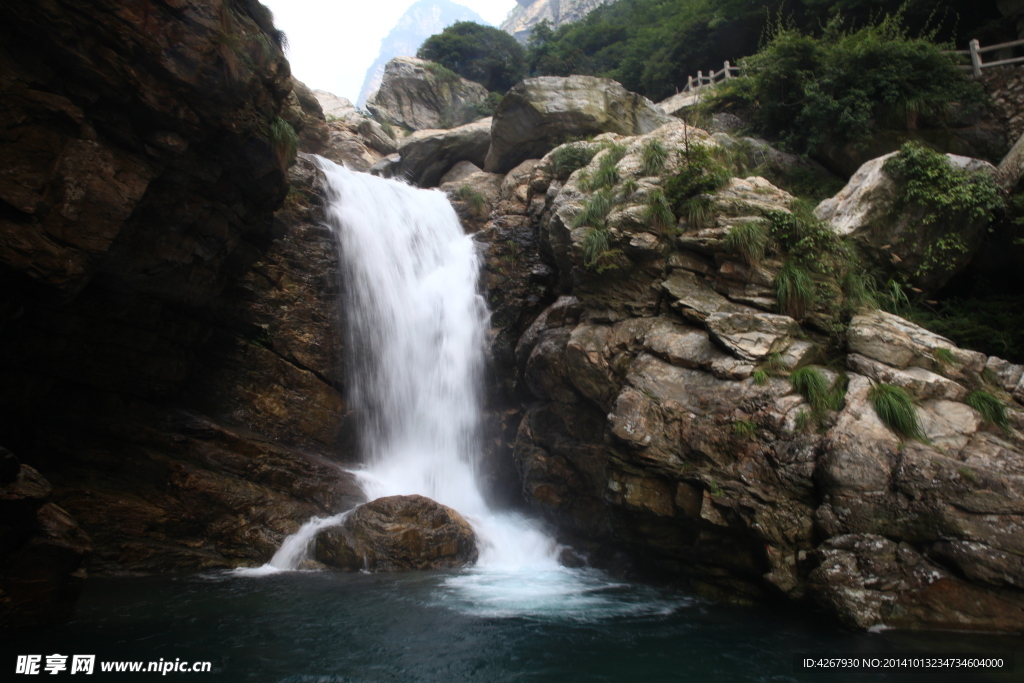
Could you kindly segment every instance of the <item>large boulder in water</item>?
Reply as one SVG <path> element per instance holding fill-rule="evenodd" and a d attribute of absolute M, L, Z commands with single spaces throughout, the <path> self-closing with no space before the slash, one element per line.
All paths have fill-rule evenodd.
<path fill-rule="evenodd" d="M 505 173 L 527 159 L 539 158 L 571 137 L 581 137 L 609 132 L 625 135 L 640 135 L 648 133 L 672 120 L 645 97 L 628 91 L 620 84 L 609 79 L 577 75 L 566 77 L 542 77 L 527 79 L 514 86 L 502 100 L 495 114 L 491 132 L 491 144 L 486 160 L 485 171 Z"/>
<path fill-rule="evenodd" d="M 340 526 L 328 528 L 318 534 L 315 544 L 315 558 L 327 566 L 347 571 L 366 570 L 376 572 L 386 572 L 460 567 L 475 562 L 478 556 L 475 534 L 466 520 L 456 511 L 423 496 L 411 495 L 380 498 L 357 508 Z"/>
<path fill-rule="evenodd" d="M 448 128 L 468 123 L 479 117 L 480 106 L 487 97 L 488 91 L 482 85 L 469 81 L 438 65 L 424 60 L 404 56 L 394 58 L 386 65 L 382 83 L 377 92 L 369 98 L 366 105 L 368 110 L 380 120 L 400 125 L 413 130 Z"/>

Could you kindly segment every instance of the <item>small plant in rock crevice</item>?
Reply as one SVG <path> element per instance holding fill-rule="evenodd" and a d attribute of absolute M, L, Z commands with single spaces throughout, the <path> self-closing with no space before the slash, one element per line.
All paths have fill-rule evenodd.
<path fill-rule="evenodd" d="M 657 176 L 663 171 L 668 157 L 668 152 L 661 140 L 653 139 L 646 142 L 641 151 L 643 172 L 645 176 Z"/>
<path fill-rule="evenodd" d="M 763 222 L 759 221 L 740 222 L 731 228 L 725 240 L 725 245 L 728 250 L 741 256 L 748 265 L 755 266 L 764 258 L 769 239 L 767 229 Z"/>
<path fill-rule="evenodd" d="M 455 193 L 457 199 L 466 203 L 473 216 L 478 218 L 483 216 L 487 206 L 487 201 L 485 196 L 480 192 L 469 185 L 462 185 Z"/>
<path fill-rule="evenodd" d="M 777 299 L 782 312 L 797 320 L 802 320 L 813 307 L 816 300 L 816 287 L 809 271 L 795 260 L 786 260 L 774 280 Z"/>
<path fill-rule="evenodd" d="M 986 423 L 993 424 L 1005 431 L 1009 431 L 1009 424 L 1006 412 L 1006 408 L 1002 401 L 992 394 L 983 390 L 977 390 L 968 395 L 965 402 L 972 408 L 979 412 Z"/>
<path fill-rule="evenodd" d="M 733 423 L 733 431 L 736 436 L 743 439 L 752 440 L 756 438 L 757 432 L 757 425 L 753 421 L 747 420 L 740 420 Z"/>
<path fill-rule="evenodd" d="M 278 115 L 271 123 L 269 129 L 269 140 L 275 156 L 282 169 L 286 169 L 296 157 L 298 145 L 298 138 L 293 127 Z"/>
<path fill-rule="evenodd" d="M 654 189 L 649 193 L 645 203 L 644 216 L 644 221 L 660 230 L 665 230 L 675 224 L 675 218 L 672 212 L 667 199 L 661 189 Z"/>
<path fill-rule="evenodd" d="M 922 441 L 926 438 L 920 424 L 914 403 L 907 392 L 901 387 L 885 384 L 875 384 L 869 392 L 869 398 L 879 419 L 891 430 L 904 437 Z"/>

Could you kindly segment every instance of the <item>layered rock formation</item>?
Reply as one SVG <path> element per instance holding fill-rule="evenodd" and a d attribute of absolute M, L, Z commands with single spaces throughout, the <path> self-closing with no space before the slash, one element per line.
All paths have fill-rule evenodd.
<path fill-rule="evenodd" d="M 646 207 L 664 177 L 685 166 L 687 145 L 717 145 L 706 133 L 677 122 L 638 137 L 603 135 L 588 143 L 598 150 L 590 164 L 563 180 L 554 171 L 553 155 L 523 164 L 523 171 L 509 176 L 481 239 L 489 242 L 487 289 L 495 315 L 492 354 L 510 372 L 499 377 L 505 396 L 525 409 L 513 450 L 527 500 L 596 558 L 614 548 L 627 548 L 645 567 L 687 577 L 700 592 L 740 602 L 780 596 L 817 605 L 852 627 L 1019 629 L 1024 625 L 1024 577 L 1015 530 L 1024 494 L 1022 484 L 1024 411 L 1011 395 L 1021 395 L 1019 367 L 966 350 L 888 313 L 864 311 L 839 328 L 820 312 L 808 311 L 804 324 L 781 312 L 772 283 L 782 264 L 769 255 L 753 264 L 727 246 L 726 236 L 734 227 L 789 212 L 792 198 L 761 178 L 734 179 L 708 197 L 714 220 L 661 228 Z M 608 241 L 603 269 L 588 268 L 585 247 L 590 228 L 573 223 L 595 192 L 589 185 L 613 141 L 626 147 L 611 192 L 616 199 L 605 221 Z M 876 414 L 871 395 L 878 383 L 901 387 L 913 398 L 923 434 L 919 441 L 896 434 Z M 796 390 L 787 377 L 804 366 L 814 368 L 824 386 L 842 387 L 842 399 L 828 408 Z M 1008 419 L 1004 427 L 995 426 L 964 401 L 980 390 L 999 397 Z M 643 149 L 654 139 L 671 151 L 658 177 L 644 174 Z M 522 251 L 520 268 L 508 268 L 506 241 L 514 235 Z"/>
<path fill-rule="evenodd" d="M 457 568 L 476 562 L 478 555 L 475 535 L 469 523 L 457 512 L 421 495 L 382 497 L 360 506 L 339 526 L 322 530 L 315 539 L 315 559 L 326 566 L 347 571 L 391 572 L 412 570 Z"/>

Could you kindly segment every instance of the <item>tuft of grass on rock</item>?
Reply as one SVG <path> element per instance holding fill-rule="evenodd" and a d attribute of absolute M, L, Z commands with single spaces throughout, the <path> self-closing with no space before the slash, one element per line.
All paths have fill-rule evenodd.
<path fill-rule="evenodd" d="M 996 425 L 1005 431 L 1009 429 L 1009 425 L 1004 404 L 995 395 L 983 390 L 971 392 L 966 399 L 966 403 L 981 414 L 983 420 L 987 423 Z"/>
<path fill-rule="evenodd" d="M 645 143 L 641 151 L 643 172 L 645 176 L 657 176 L 663 171 L 668 155 L 668 151 L 660 140 L 652 139 Z"/>
<path fill-rule="evenodd" d="M 780 270 L 775 279 L 775 288 L 777 298 L 781 311 L 797 320 L 802 320 L 815 303 L 816 295 L 814 282 L 809 271 L 794 259 L 787 259 Z"/>
<path fill-rule="evenodd" d="M 908 393 L 901 387 L 885 384 L 877 384 L 869 391 L 869 398 L 879 419 L 890 429 L 900 435 L 905 437 L 923 441 L 925 437 L 918 419 L 915 405 Z"/>
<path fill-rule="evenodd" d="M 739 254 L 751 267 L 759 264 L 764 257 L 768 241 L 768 232 L 765 225 L 760 221 L 752 221 L 738 224 L 731 228 L 725 240 L 725 246 L 729 251 Z"/>
<path fill-rule="evenodd" d="M 644 214 L 644 219 L 647 223 L 656 227 L 660 230 L 664 230 L 675 224 L 675 217 L 672 212 L 668 201 L 661 189 L 655 189 L 650 192 L 647 199 Z"/>

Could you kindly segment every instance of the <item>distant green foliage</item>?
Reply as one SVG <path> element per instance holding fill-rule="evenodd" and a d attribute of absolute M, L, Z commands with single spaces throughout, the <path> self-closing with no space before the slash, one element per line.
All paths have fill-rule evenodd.
<path fill-rule="evenodd" d="M 675 224 L 675 218 L 672 212 L 667 199 L 661 189 L 654 189 L 648 195 L 644 211 L 644 221 L 660 230 L 667 229 Z"/>
<path fill-rule="evenodd" d="M 278 115 L 271 123 L 269 129 L 269 141 L 279 165 L 283 168 L 287 168 L 294 160 L 297 154 L 298 138 L 293 127 Z"/>
<path fill-rule="evenodd" d="M 790 259 L 785 261 L 774 281 L 777 300 L 778 300 L 781 311 L 797 320 L 802 320 L 813 307 L 816 299 L 816 288 L 809 271 L 795 260 Z"/>
<path fill-rule="evenodd" d="M 994 3 L 979 3 L 968 0 L 936 0 L 931 2 L 898 0 L 768 0 L 759 3 L 748 0 L 621 0 L 599 7 L 579 21 L 564 25 L 555 32 L 545 21 L 533 28 L 528 46 L 528 63 L 532 75 L 558 75 L 585 74 L 612 78 L 632 90 L 658 101 L 685 87 L 689 76 L 721 69 L 725 59 L 737 64 L 740 59 L 757 51 L 770 21 L 781 14 L 794 28 L 814 32 L 839 11 L 857 27 L 886 12 L 895 12 L 906 3 L 905 22 L 916 31 L 926 26 L 933 16 L 943 20 L 942 40 L 955 36 L 961 48 L 971 38 L 980 38 L 983 45 L 1017 38 L 1011 22 L 1001 16 Z"/>
<path fill-rule="evenodd" d="M 503 94 L 496 92 L 490 92 L 483 102 L 474 106 L 476 118 L 486 118 L 494 115 L 503 98 Z"/>
<path fill-rule="evenodd" d="M 643 146 L 641 151 L 643 172 L 645 176 L 657 176 L 663 171 L 668 157 L 668 151 L 660 140 L 653 139 L 646 142 Z"/>
<path fill-rule="evenodd" d="M 757 129 L 786 141 L 797 152 L 817 151 L 864 141 L 882 127 L 914 130 L 920 115 L 942 116 L 951 102 L 980 105 L 984 98 L 980 86 L 971 82 L 957 67 L 959 57 L 945 53 L 926 38 L 911 37 L 904 26 L 905 16 L 898 11 L 869 26 L 852 31 L 839 15 L 829 21 L 820 37 L 814 37 L 780 23 L 773 28 L 769 42 L 759 53 L 744 60 L 745 75 L 713 91 L 719 106 L 741 106 L 753 112 Z"/>
<path fill-rule="evenodd" d="M 417 57 L 440 64 L 466 79 L 479 83 L 489 90 L 503 93 L 526 76 L 526 51 L 511 35 L 496 28 L 462 20 L 446 28 L 442 32 L 429 37 L 418 50 Z"/>
<path fill-rule="evenodd" d="M 462 185 L 456 192 L 457 199 L 465 202 L 474 216 L 481 217 L 486 209 L 487 205 L 487 200 L 483 194 L 468 185 Z"/>
<path fill-rule="evenodd" d="M 904 389 L 893 385 L 883 384 L 876 384 L 869 392 L 869 398 L 877 415 L 886 426 L 895 432 L 905 437 L 923 441 L 925 436 L 921 428 L 913 401 Z"/>
<path fill-rule="evenodd" d="M 925 258 L 918 271 L 919 275 L 935 270 L 949 270 L 954 268 L 968 251 L 960 235 L 952 230 L 977 221 L 992 222 L 996 211 L 1004 209 L 1004 202 L 992 175 L 984 172 L 971 172 L 951 166 L 947 156 L 913 142 L 907 142 L 897 154 L 887 159 L 883 167 L 888 174 L 898 181 L 900 189 L 893 209 L 899 211 L 909 204 L 925 210 L 921 221 L 924 226 L 934 225 L 947 231 L 923 246 Z"/>
<path fill-rule="evenodd" d="M 953 341 L 959 347 L 973 349 L 989 355 L 996 355 L 1016 363 L 1024 363 L 1024 296 L 996 290 L 990 285 L 973 292 L 970 296 L 949 298 L 937 304 L 927 305 L 923 302 L 912 304 L 908 302 L 902 313 L 894 311 L 922 326 Z"/>
<path fill-rule="evenodd" d="M 729 251 L 739 254 L 749 265 L 756 266 L 764 258 L 766 247 L 768 243 L 768 231 L 764 223 L 758 220 L 739 223 L 731 228 L 725 240 L 725 246 Z"/>
<path fill-rule="evenodd" d="M 977 390 L 968 395 L 966 402 L 968 405 L 980 413 L 985 422 L 994 424 L 1004 430 L 1008 430 L 1009 428 L 1005 405 L 997 397 L 990 393 L 982 390 Z"/>
<path fill-rule="evenodd" d="M 554 150 L 551 156 L 552 170 L 556 177 L 563 180 L 567 178 L 575 171 L 588 165 L 600 149 L 598 146 L 584 143 L 567 143 Z"/>

